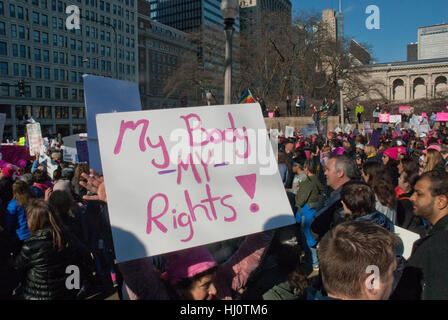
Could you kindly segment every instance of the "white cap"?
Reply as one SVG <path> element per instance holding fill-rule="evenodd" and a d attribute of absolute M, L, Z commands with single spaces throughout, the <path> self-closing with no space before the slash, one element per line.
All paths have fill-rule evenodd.
<path fill-rule="evenodd" d="M 356 147 L 357 148 L 364 150 L 364 145 L 362 144 L 357 144 Z"/>

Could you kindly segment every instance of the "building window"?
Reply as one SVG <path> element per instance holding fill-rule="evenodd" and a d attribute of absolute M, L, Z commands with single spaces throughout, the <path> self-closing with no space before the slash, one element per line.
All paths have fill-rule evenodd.
<path fill-rule="evenodd" d="M 0 60 L 0 75 L 8 75 L 8 63 L 6 62 L 1 62 Z"/>
<path fill-rule="evenodd" d="M 18 63 L 14 63 L 13 66 L 13 72 L 14 76 L 19 76 L 19 65 Z"/>
<path fill-rule="evenodd" d="M 24 18 L 24 11 L 22 7 L 18 6 L 17 9 L 17 15 L 18 19 L 19 19 L 23 20 Z"/>
<path fill-rule="evenodd" d="M 4 22 L 0 22 L 0 35 L 6 35 L 5 27 L 5 23 Z"/>
<path fill-rule="evenodd" d="M 82 51 L 83 50 L 82 46 L 82 42 L 83 41 L 79 40 L 77 42 L 77 50 Z"/>
<path fill-rule="evenodd" d="M 73 82 L 77 82 L 77 72 L 72 71 L 71 74 L 71 81 Z"/>
<path fill-rule="evenodd" d="M 0 15 L 4 15 L 4 5 L 3 1 L 0 1 Z"/>
<path fill-rule="evenodd" d="M 48 26 L 48 16 L 43 14 L 42 15 L 42 26 Z"/>
<path fill-rule="evenodd" d="M 48 33 L 42 32 L 42 43 L 45 44 L 49 44 L 49 37 Z"/>
<path fill-rule="evenodd" d="M 25 30 L 24 26 L 19 26 L 19 39 L 25 39 Z M 1 28 L 1 22 L 0 24 L 0 30 Z M 0 33 L 1 35 L 1 30 Z"/>
<path fill-rule="evenodd" d="M 60 70 L 60 77 L 61 81 L 65 81 L 66 77 L 65 76 L 65 70 L 61 69 Z"/>
<path fill-rule="evenodd" d="M 39 24 L 39 13 L 35 12 L 33 12 L 32 15 L 32 20 L 34 24 Z"/>
<path fill-rule="evenodd" d="M 10 17 L 15 18 L 15 5 L 11 4 L 10 5 Z"/>
<path fill-rule="evenodd" d="M 43 50 L 43 61 L 45 62 L 49 62 L 49 51 L 47 50 Z"/>
<path fill-rule="evenodd" d="M 13 38 L 17 38 L 17 26 L 12 24 L 11 27 L 11 37 Z"/>
<path fill-rule="evenodd" d="M 63 99 L 68 100 L 68 88 L 63 88 L 62 91 Z M 68 111 L 67 114 L 68 116 Z M 67 108 L 68 110 L 68 107 Z"/>
<path fill-rule="evenodd" d="M 35 67 L 35 78 L 37 79 L 41 79 L 42 75 L 42 71 L 41 67 Z"/>
<path fill-rule="evenodd" d="M 48 68 L 44 68 L 44 79 L 46 80 L 50 80 L 50 69 Z"/>
<path fill-rule="evenodd" d="M 77 89 L 72 89 L 72 100 L 77 100 L 78 96 L 77 95 Z"/>
<path fill-rule="evenodd" d="M 35 106 L 35 114 L 37 119 L 51 119 L 52 117 L 52 113 L 51 106 Z"/>
<path fill-rule="evenodd" d="M 13 55 L 14 57 L 18 57 L 18 46 L 17 44 L 13 44 L 12 47 Z"/>
<path fill-rule="evenodd" d="M 64 54 L 65 53 L 61 52 L 59 54 L 59 62 L 60 64 L 64 64 L 65 63 Z"/>
<path fill-rule="evenodd" d="M 34 42 L 39 43 L 40 41 L 40 32 L 38 31 L 34 31 Z"/>
<path fill-rule="evenodd" d="M 40 49 L 36 49 L 35 47 L 34 52 L 34 59 L 37 61 L 41 61 L 41 51 Z"/>
<path fill-rule="evenodd" d="M 0 42 L 0 55 L 2 55 L 6 56 L 7 54 L 7 43 L 5 42 Z"/>
<path fill-rule="evenodd" d="M 57 88 L 56 86 L 55 91 L 55 99 L 61 99 L 61 88 Z"/>
<path fill-rule="evenodd" d="M 63 19 L 59 18 L 58 21 L 58 27 L 61 31 L 62 29 L 63 31 L 64 25 Z"/>
<path fill-rule="evenodd" d="M 22 77 L 26 77 L 27 75 L 27 68 L 26 64 L 21 64 L 20 67 L 20 72 Z"/>
<path fill-rule="evenodd" d="M 75 55 L 71 55 L 71 65 L 72 67 L 76 66 L 76 56 Z"/>
<path fill-rule="evenodd" d="M 42 98 L 43 90 L 42 86 L 36 86 L 36 97 L 38 98 Z"/>
<path fill-rule="evenodd" d="M 68 119 L 69 117 L 69 107 L 61 106 L 56 106 L 55 109 L 55 115 L 56 119 Z"/>
<path fill-rule="evenodd" d="M 82 107 L 72 107 L 72 118 L 75 119 L 84 119 L 85 117 L 84 108 Z M 83 90 L 80 90 L 80 94 L 81 96 L 81 91 Z"/>
<path fill-rule="evenodd" d="M 55 67 L 54 71 L 53 80 L 58 81 L 59 79 L 59 69 L 56 69 Z"/>
<path fill-rule="evenodd" d="M 45 94 L 45 98 L 50 99 L 51 97 L 51 88 L 49 87 L 45 87 L 44 94 Z"/>

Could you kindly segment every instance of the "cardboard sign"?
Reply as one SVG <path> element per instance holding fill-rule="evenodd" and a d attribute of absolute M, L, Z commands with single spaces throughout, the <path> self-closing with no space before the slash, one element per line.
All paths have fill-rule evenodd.
<path fill-rule="evenodd" d="M 31 123 L 33 124 L 28 124 L 26 125 L 30 150 L 30 155 L 33 156 L 37 154 L 35 153 L 42 153 L 43 147 L 43 141 L 41 131 L 40 123 Z"/>
<path fill-rule="evenodd" d="M 278 170 L 278 166 L 267 135 L 266 127 L 259 104 L 246 104 L 244 108 L 237 104 L 224 106 L 183 108 L 102 114 L 97 116 L 98 136 L 108 202 L 109 213 L 117 261 L 121 262 L 207 244 L 292 224 L 295 220 Z"/>
<path fill-rule="evenodd" d="M 28 153 L 28 149 L 26 146 L 10 145 L 0 145 L 0 152 L 2 155 L 2 160 L 10 163 L 14 165 L 25 167 Z"/>
<path fill-rule="evenodd" d="M 370 121 L 364 121 L 363 124 L 363 128 L 366 129 L 371 129 L 371 125 Z"/>
<path fill-rule="evenodd" d="M 399 113 L 406 114 L 410 114 L 410 107 L 408 106 L 400 106 L 399 109 Z"/>
<path fill-rule="evenodd" d="M 0 113 L 0 142 L 4 141 L 3 140 L 4 128 L 6 121 L 6 114 L 4 113 Z"/>
<path fill-rule="evenodd" d="M 76 142 L 77 156 L 77 162 L 88 163 L 89 161 L 89 152 L 88 145 L 87 141 L 83 140 L 85 141 L 78 141 Z"/>
<path fill-rule="evenodd" d="M 141 102 L 137 83 L 84 74 L 83 78 L 85 101 L 88 139 L 89 157 L 89 167 L 102 174 L 101 161 L 99 151 L 96 122 L 96 115 L 102 113 L 133 111 L 141 111 Z"/>
<path fill-rule="evenodd" d="M 379 122 L 382 123 L 389 123 L 390 115 L 391 114 L 382 113 L 380 114 L 379 115 Z"/>
<path fill-rule="evenodd" d="M 420 235 L 417 234 L 406 229 L 396 226 L 394 226 L 395 232 L 402 241 L 402 246 L 403 244 L 402 251 L 403 251 L 402 255 L 405 259 L 409 259 L 411 255 L 414 242 L 420 239 Z"/>
<path fill-rule="evenodd" d="M 390 123 L 400 123 L 401 121 L 401 115 L 390 115 L 389 120 Z"/>
<path fill-rule="evenodd" d="M 440 121 L 443 122 L 448 121 L 448 113 L 443 113 L 439 112 L 441 113 L 437 113 L 436 117 L 436 121 Z"/>
<path fill-rule="evenodd" d="M 66 162 L 73 163 L 71 162 L 76 162 L 77 156 L 77 149 L 75 148 L 64 146 L 63 147 L 63 161 Z"/>
<path fill-rule="evenodd" d="M 294 137 L 294 127 L 286 126 L 285 129 L 285 136 L 286 138 L 293 137 Z"/>

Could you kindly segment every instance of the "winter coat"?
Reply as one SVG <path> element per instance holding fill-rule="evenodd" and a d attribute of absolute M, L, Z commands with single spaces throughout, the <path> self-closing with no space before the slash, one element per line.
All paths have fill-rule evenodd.
<path fill-rule="evenodd" d="M 376 224 L 386 229 L 391 232 L 394 232 L 394 225 L 392 221 L 386 216 L 382 213 L 376 210 L 375 211 L 366 215 L 359 217 L 356 218 L 355 221 L 364 222 L 371 222 Z"/>
<path fill-rule="evenodd" d="M 412 253 L 405 268 L 397 288 L 393 295 L 394 299 L 400 299 L 413 300 L 417 299 L 430 300 L 448 300 L 448 274 L 446 271 L 448 268 L 448 215 L 446 215 L 435 224 L 427 233 L 424 237 L 414 242 Z"/>
<path fill-rule="evenodd" d="M 15 271 L 11 266 L 11 258 L 10 253 L 12 250 L 12 245 L 10 239 L 10 235 L 0 225 L 0 300 L 11 299 L 13 290 L 18 286 L 18 280 Z"/>
<path fill-rule="evenodd" d="M 6 222 L 6 228 L 10 235 L 14 238 L 18 238 L 18 240 L 23 240 L 29 237 L 30 235 L 27 224 L 27 220 L 26 211 L 24 207 L 18 205 L 17 199 L 12 199 L 9 203 L 7 207 Z"/>
<path fill-rule="evenodd" d="M 318 176 L 309 176 L 301 183 L 300 188 L 296 195 L 296 206 L 299 208 L 303 207 L 306 204 L 308 204 L 315 208 L 317 207 L 317 203 L 319 199 L 319 195 L 322 193 L 324 188 L 317 177 Z"/>
<path fill-rule="evenodd" d="M 418 234 L 423 237 L 426 232 L 425 227 L 421 218 L 415 215 L 414 216 L 413 204 L 409 199 L 411 195 L 410 193 L 404 193 L 399 196 L 397 206 L 397 214 L 396 225 L 403 228 Z"/>
<path fill-rule="evenodd" d="M 83 277 L 83 271 L 92 270 L 92 262 L 90 259 L 90 253 L 75 240 L 66 234 L 69 238 L 67 247 L 59 251 L 53 246 L 53 238 L 51 228 L 46 228 L 39 230 L 24 241 L 21 251 L 14 261 L 14 267 L 23 280 L 23 298 L 27 300 L 51 300 L 74 299 L 76 295 L 76 290 L 69 290 L 66 286 L 66 281 L 70 273 L 66 274 L 66 268 L 71 265 L 77 266 L 81 272 L 80 277 Z"/>
<path fill-rule="evenodd" d="M 247 236 L 233 256 L 219 266 L 216 272 L 214 280 L 214 284 L 217 290 L 217 299 L 224 300 L 230 300 L 235 298 L 238 290 L 245 287 L 250 277 L 259 265 L 275 234 L 275 230 L 271 230 Z M 164 300 L 169 299 L 167 289 L 154 269 L 150 258 L 146 258 L 119 264 L 119 268 L 124 279 L 123 288 L 123 299 L 139 300 L 141 299 L 150 300 Z"/>
<path fill-rule="evenodd" d="M 276 285 L 269 290 L 262 296 L 263 300 L 302 300 L 304 299 L 304 295 L 299 292 L 298 292 L 297 288 L 292 287 L 289 282 L 290 281 L 285 281 L 281 283 L 277 285 Z"/>

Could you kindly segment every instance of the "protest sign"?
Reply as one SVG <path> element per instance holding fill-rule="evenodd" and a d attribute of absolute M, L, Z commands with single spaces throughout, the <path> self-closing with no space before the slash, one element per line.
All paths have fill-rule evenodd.
<path fill-rule="evenodd" d="M 286 126 L 285 127 L 285 136 L 286 138 L 293 137 L 294 137 L 294 127 Z"/>
<path fill-rule="evenodd" d="M 2 155 L 2 160 L 21 167 L 25 167 L 28 153 L 28 149 L 26 146 L 10 145 L 0 145 L 0 152 Z"/>
<path fill-rule="evenodd" d="M 274 112 L 269 112 L 268 115 L 269 118 L 274 118 Z"/>
<path fill-rule="evenodd" d="M 33 156 L 37 154 L 38 153 L 42 153 L 43 147 L 43 141 L 41 131 L 40 123 L 31 123 L 26 125 L 27 132 L 29 145 L 30 149 L 30 155 Z"/>
<path fill-rule="evenodd" d="M 380 112 L 373 112 L 373 118 L 379 118 L 380 114 Z"/>
<path fill-rule="evenodd" d="M 64 146 L 63 147 L 63 161 L 66 162 L 73 163 L 71 162 L 76 162 L 77 156 L 77 149 L 75 148 Z"/>
<path fill-rule="evenodd" d="M 21 146 L 25 146 L 25 141 L 26 143 L 25 138 L 26 137 L 20 137 L 18 142 L 17 145 Z"/>
<path fill-rule="evenodd" d="M 87 141 L 83 140 L 85 141 L 78 141 L 76 142 L 77 156 L 77 162 L 89 163 L 89 152 L 88 145 Z"/>
<path fill-rule="evenodd" d="M 421 112 L 423 113 L 421 114 L 422 118 L 427 118 L 427 114 L 425 112 Z"/>
<path fill-rule="evenodd" d="M 68 136 L 62 138 L 65 147 L 66 146 L 72 148 L 76 148 L 76 141 L 81 141 L 86 140 L 87 142 L 87 134 L 85 133 L 78 133 L 80 134 L 76 134 Z"/>
<path fill-rule="evenodd" d="M 306 126 L 301 129 L 302 133 L 305 137 L 308 137 L 312 135 L 313 134 L 318 134 L 318 131 L 315 125 L 313 124 L 307 124 Z"/>
<path fill-rule="evenodd" d="M 448 113 L 440 113 L 442 112 L 436 114 L 436 121 L 438 121 L 443 122 L 448 121 Z"/>
<path fill-rule="evenodd" d="M 6 114 L 4 113 L 0 113 L 0 142 L 4 141 L 3 140 L 4 128 L 6 121 Z"/>
<path fill-rule="evenodd" d="M 349 124 L 347 124 L 344 129 L 344 130 L 347 134 L 351 129 L 353 127 Z"/>
<path fill-rule="evenodd" d="M 54 172 L 58 167 L 58 163 L 53 160 L 46 154 L 40 154 L 39 157 L 39 164 L 43 164 L 46 167 L 48 175 L 53 179 Z"/>
<path fill-rule="evenodd" d="M 390 123 L 400 123 L 401 121 L 401 115 L 390 115 L 389 120 Z"/>
<path fill-rule="evenodd" d="M 410 114 L 410 107 L 408 106 L 400 106 L 399 109 L 399 113 L 406 114 Z"/>
<path fill-rule="evenodd" d="M 427 133 L 425 134 L 429 133 L 430 129 L 430 126 L 428 124 L 422 125 L 424 124 L 420 125 L 419 126 L 419 130 L 418 128 L 419 133 Z"/>
<path fill-rule="evenodd" d="M 417 233 L 415 233 L 395 225 L 394 227 L 395 231 L 395 232 L 402 241 L 402 246 L 403 244 L 402 251 L 403 251 L 402 256 L 406 259 L 408 259 L 411 255 L 414 242 L 421 238 L 420 237 Z"/>
<path fill-rule="evenodd" d="M 96 115 L 100 113 L 120 112 L 131 111 L 141 111 L 141 102 L 137 83 L 113 79 L 104 77 L 89 75 L 84 74 L 83 78 L 85 101 L 88 140 L 89 158 L 89 167 L 100 173 L 102 172 L 97 133 L 96 120 Z"/>
<path fill-rule="evenodd" d="M 102 114 L 97 116 L 98 135 L 111 225 L 117 261 L 121 262 L 207 244 L 292 224 L 295 220 L 278 171 L 278 166 L 267 135 L 266 126 L 258 104 L 246 104 L 244 108 L 237 104 L 224 106 L 183 108 Z"/>
<path fill-rule="evenodd" d="M 382 123 L 388 123 L 390 118 L 390 114 L 382 113 L 380 114 L 379 115 L 379 122 Z"/>

